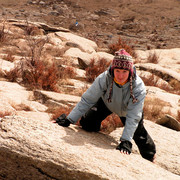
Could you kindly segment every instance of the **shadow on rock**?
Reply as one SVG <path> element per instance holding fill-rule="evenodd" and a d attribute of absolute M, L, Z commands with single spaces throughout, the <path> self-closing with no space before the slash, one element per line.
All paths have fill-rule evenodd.
<path fill-rule="evenodd" d="M 65 142 L 70 144 L 74 146 L 83 146 L 86 144 L 90 144 L 97 147 L 105 149 L 114 149 L 118 144 L 118 143 L 114 138 L 107 134 L 104 134 L 100 132 L 88 132 L 84 130 L 81 127 L 74 125 L 69 126 L 71 127 L 65 128 L 66 133 L 67 133 L 65 137 L 62 138 Z"/>

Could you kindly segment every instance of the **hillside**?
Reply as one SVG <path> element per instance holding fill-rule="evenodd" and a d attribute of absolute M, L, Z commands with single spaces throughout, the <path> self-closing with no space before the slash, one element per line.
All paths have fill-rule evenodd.
<path fill-rule="evenodd" d="M 21 20 L 26 19 L 32 21 L 44 22 L 51 25 L 59 26 L 70 29 L 75 32 L 84 37 L 89 38 L 98 43 L 99 47 L 106 47 L 113 42 L 117 40 L 119 36 L 127 40 L 131 40 L 136 48 L 145 50 L 148 48 L 163 49 L 180 47 L 180 39 L 179 35 L 180 31 L 180 25 L 179 12 L 180 4 L 179 0 L 147 0 L 143 1 L 137 0 L 103 0 L 105 1 L 90 0 L 51 0 L 0 0 L 0 10 L 1 18 L 13 18 Z M 78 26 L 75 26 L 76 21 L 78 21 Z"/>

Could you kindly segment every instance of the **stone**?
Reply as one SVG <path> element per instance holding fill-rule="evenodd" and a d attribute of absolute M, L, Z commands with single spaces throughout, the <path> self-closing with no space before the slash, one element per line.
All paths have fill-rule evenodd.
<path fill-rule="evenodd" d="M 97 47 L 97 44 L 94 42 L 90 40 L 79 36 L 71 33 L 58 32 L 54 33 L 61 38 L 66 39 L 66 41 L 70 41 L 74 43 L 76 43 L 80 46 L 83 51 L 84 49 L 84 52 L 88 53 L 92 53 L 96 51 Z"/>
<path fill-rule="evenodd" d="M 50 122 L 48 117 L 43 119 L 34 118 L 34 116 L 30 117 L 14 116 L 8 116 L 0 119 L 0 177 L 6 179 L 45 179 L 49 180 L 56 179 L 78 180 L 87 179 L 97 180 L 104 179 L 109 179 L 113 180 L 122 179 L 145 179 L 163 179 L 178 180 L 180 171 L 179 167 L 180 163 L 179 158 L 180 154 L 179 150 L 180 146 L 179 139 L 179 133 L 175 131 L 157 125 L 149 121 L 145 123 L 145 125 L 151 133 L 158 147 L 157 149 L 156 162 L 155 164 L 143 159 L 140 155 L 133 141 L 133 150 L 131 156 L 124 155 L 115 149 L 118 143 L 121 130 L 119 128 L 109 135 L 100 133 L 92 133 L 86 132 L 77 126 L 71 125 L 67 128 L 62 127 L 54 123 Z"/>
<path fill-rule="evenodd" d="M 174 118 L 171 116 L 166 114 L 165 116 L 157 120 L 156 123 L 169 128 L 177 131 L 180 131 L 180 122 L 179 122 Z"/>

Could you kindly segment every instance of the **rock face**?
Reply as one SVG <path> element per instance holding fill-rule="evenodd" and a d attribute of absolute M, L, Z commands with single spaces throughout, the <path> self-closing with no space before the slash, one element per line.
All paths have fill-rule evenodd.
<path fill-rule="evenodd" d="M 52 123 L 47 119 L 43 120 L 39 120 L 32 118 L 25 118 L 21 116 L 10 116 L 8 117 L 1 118 L 0 125 L 0 179 L 4 180 L 15 179 L 45 179 L 49 180 L 54 179 L 60 180 L 64 179 L 75 180 L 90 179 L 94 180 L 99 179 L 109 179 L 113 180 L 118 179 L 159 179 L 178 180 L 180 173 L 180 154 L 179 150 L 180 146 L 179 139 L 179 132 L 174 131 L 160 126 L 149 121 L 145 121 L 145 125 L 155 141 L 157 147 L 156 164 L 152 163 L 142 158 L 139 153 L 135 144 L 133 144 L 133 153 L 129 156 L 123 155 L 115 149 L 118 143 L 122 129 L 117 129 L 109 135 L 107 135 L 100 133 L 90 133 L 86 132 L 74 125 L 67 128 L 64 128 Z"/>

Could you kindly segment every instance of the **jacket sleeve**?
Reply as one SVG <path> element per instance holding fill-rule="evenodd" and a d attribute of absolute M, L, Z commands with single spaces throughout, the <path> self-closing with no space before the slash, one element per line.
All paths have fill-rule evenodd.
<path fill-rule="evenodd" d="M 126 120 L 125 125 L 122 136 L 121 136 L 120 140 L 126 140 L 131 142 L 134 135 L 135 131 L 137 128 L 138 124 L 140 121 L 142 117 L 144 102 L 145 97 L 146 95 L 146 91 L 144 83 L 143 83 L 141 79 L 140 82 L 133 90 L 133 92 L 135 96 L 138 100 L 139 101 L 133 104 L 132 99 L 133 98 L 130 98 L 127 109 Z"/>
<path fill-rule="evenodd" d="M 105 71 L 105 72 L 101 74 L 97 77 L 93 83 L 82 96 L 81 99 L 81 100 L 73 109 L 67 117 L 73 124 L 77 122 L 79 118 L 80 118 L 95 104 L 102 95 L 103 95 L 104 91 L 106 91 L 107 87 L 108 71 Z"/>

